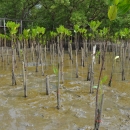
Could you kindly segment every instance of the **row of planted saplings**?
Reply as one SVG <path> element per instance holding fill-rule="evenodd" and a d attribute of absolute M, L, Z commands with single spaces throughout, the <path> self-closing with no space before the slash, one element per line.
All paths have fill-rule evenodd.
<path fill-rule="evenodd" d="M 12 85 L 15 85 L 16 83 L 14 72 L 14 70 L 16 62 L 16 53 L 17 51 L 18 55 L 20 59 L 22 54 L 23 58 L 23 62 L 26 63 L 27 57 L 27 50 L 26 44 L 18 42 L 16 45 L 17 45 L 16 49 L 12 49 L 12 67 L 13 65 L 12 72 Z M 126 55 L 128 55 L 128 60 L 129 58 L 130 60 L 130 44 L 127 43 L 123 48 L 121 43 L 120 46 L 117 44 L 116 43 L 113 47 L 112 45 L 112 51 L 115 52 L 115 56 L 119 55 L 120 58 L 121 56 L 122 66 L 122 80 L 125 80 L 125 60 Z M 43 62 L 43 53 L 42 45 L 34 43 L 33 43 L 31 47 L 31 50 L 32 62 L 35 62 L 36 64 L 36 72 L 38 72 L 38 66 L 40 60 L 42 71 L 41 69 L 42 75 L 44 75 Z M 92 92 L 93 80 L 93 73 L 94 75 L 93 69 L 93 65 L 95 57 L 96 49 L 96 45 L 94 45 L 93 48 L 92 58 L 92 62 L 90 66 L 89 67 L 88 75 L 87 80 L 90 80 L 90 76 L 91 78 L 90 88 L 90 92 Z M 58 56 L 59 58 L 60 52 L 59 44 L 53 43 L 55 44 L 50 44 L 50 61 L 52 64 L 52 58 L 53 60 L 57 51 L 59 55 Z M 81 49 L 81 65 L 84 66 L 85 57 L 87 57 L 88 53 L 88 48 L 86 47 L 90 45 L 89 43 L 87 46 L 87 42 L 84 42 L 83 46 Z M 98 60 L 99 65 L 101 60 L 102 51 L 104 48 L 104 43 L 102 49 L 102 44 L 98 44 L 100 45 L 99 49 Z M 72 48 L 72 44 L 68 43 L 68 50 L 70 58 L 72 61 L 73 62 Z M 76 58 L 76 76 L 78 79 L 78 65 L 77 54 L 78 50 L 77 47 L 75 52 Z M 114 64 L 114 59 L 113 62 L 112 68 L 111 75 L 109 82 L 109 86 L 111 86 L 111 83 L 113 74 Z M 44 47 L 44 61 L 46 67 L 46 44 Z M 9 64 L 9 56 L 8 47 L 6 50 L 7 64 Z M 3 51 L 3 46 L 1 49 L 1 53 L 2 61 L 4 60 Z M 21 51 L 20 47 L 24 49 Z M 62 63 L 63 61 L 63 57 L 61 54 L 62 58 Z M 91 44 L 93 44 L 92 42 Z M 36 54 L 36 58 L 35 56 Z M 128 54 L 127 53 L 128 51 Z"/>
<path fill-rule="evenodd" d="M 20 49 L 20 43 L 18 42 L 17 46 L 19 46 L 15 49 L 12 49 L 12 64 L 13 68 L 12 69 L 12 85 L 16 85 L 16 83 L 14 71 L 15 66 L 16 62 L 16 53 L 18 53 L 19 60 L 22 56 L 23 60 L 23 63 L 26 64 L 27 62 L 27 49 L 25 45 L 23 45 L 23 50 Z M 41 69 L 42 75 L 44 75 L 43 58 L 43 50 L 42 45 L 38 44 L 34 47 L 34 46 L 32 43 L 31 50 L 32 62 L 35 63 L 36 63 L 36 72 L 38 72 L 38 67 L 40 62 L 41 64 L 41 65 L 42 71 Z M 120 44 L 120 50 L 116 43 L 115 48 L 114 45 L 112 49 L 115 53 L 115 56 L 119 55 L 120 58 L 121 56 L 122 66 L 122 80 L 125 80 L 125 60 L 127 54 L 130 60 L 130 54 L 129 52 L 130 48 L 130 44 L 128 44 L 124 47 L 121 47 L 122 45 Z M 62 52 L 62 53 L 64 52 L 63 48 L 61 52 L 60 51 L 59 44 L 53 43 L 55 44 L 50 44 L 50 62 L 52 65 L 52 62 L 55 56 L 56 52 L 60 55 L 62 60 L 62 65 L 63 63 L 63 59 L 64 55 L 59 54 Z M 90 92 L 92 92 L 93 82 L 94 82 L 93 79 L 94 76 L 92 75 L 94 74 L 93 69 L 93 65 L 95 57 L 96 47 L 96 45 L 93 46 L 92 60 L 91 64 L 89 67 L 87 80 L 90 80 L 91 78 L 90 89 L 91 87 Z M 83 47 L 81 47 L 81 65 L 84 66 L 85 66 L 84 61 L 85 63 L 85 57 L 87 57 L 88 53 L 87 42 L 84 42 Z M 72 47 L 72 44 L 69 43 L 68 46 L 68 50 L 70 58 L 71 59 L 73 63 Z M 76 63 L 76 76 L 78 79 L 78 64 L 77 55 L 78 49 L 76 49 L 75 52 L 76 60 L 75 65 Z M 102 48 L 101 45 L 103 44 L 100 44 L 100 48 L 98 56 L 98 63 L 100 64 Z M 111 75 L 109 82 L 109 86 L 111 86 L 111 83 L 113 74 L 114 64 L 114 59 L 113 62 L 112 68 Z M 46 67 L 46 44 L 44 47 L 44 63 Z M 7 65 L 8 63 L 9 65 L 9 55 L 8 48 L 6 48 Z M 4 60 L 3 47 L 1 49 L 1 55 L 2 61 Z M 62 82 L 63 80 L 63 75 L 62 77 Z M 128 51 L 128 55 L 127 53 Z"/>

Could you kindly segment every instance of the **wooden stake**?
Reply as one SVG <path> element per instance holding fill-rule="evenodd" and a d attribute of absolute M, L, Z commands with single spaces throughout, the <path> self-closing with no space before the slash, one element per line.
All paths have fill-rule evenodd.
<path fill-rule="evenodd" d="M 78 66 L 77 53 L 77 48 L 75 52 L 76 52 L 76 78 L 80 77 L 78 75 Z"/>
<path fill-rule="evenodd" d="M 49 95 L 50 94 L 49 81 L 49 76 L 46 76 L 46 95 Z"/>
<path fill-rule="evenodd" d="M 60 107 L 60 61 L 58 64 L 58 80 L 57 93 L 57 109 L 60 109 L 61 105 Z"/>
<path fill-rule="evenodd" d="M 27 80 L 25 67 L 25 63 L 23 61 L 23 81 L 24 93 L 24 97 L 27 97 L 27 82 L 26 84 Z"/>

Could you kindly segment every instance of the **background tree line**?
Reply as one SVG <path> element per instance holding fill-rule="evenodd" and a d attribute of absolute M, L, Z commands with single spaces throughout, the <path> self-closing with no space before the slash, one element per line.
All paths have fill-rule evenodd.
<path fill-rule="evenodd" d="M 97 20 L 102 21 L 101 28 L 104 27 L 108 27 L 109 25 L 109 20 L 107 15 L 109 3 L 113 0 L 18 0 L 1 0 L 0 9 L 1 7 L 0 13 L 0 17 L 3 18 L 7 18 L 25 20 L 29 20 L 33 21 L 33 25 L 36 26 L 43 26 L 48 30 L 55 30 L 59 25 L 63 25 L 68 28 L 70 29 L 76 24 L 77 24 L 82 27 L 89 28 L 89 27 L 87 23 L 93 20 Z M 119 16 L 115 20 L 111 22 L 111 31 L 114 32 L 121 29 L 121 28 L 128 27 L 130 26 L 130 13 L 128 12 L 127 14 L 123 15 L 117 15 Z M 30 23 L 25 23 L 29 26 L 31 26 Z"/>

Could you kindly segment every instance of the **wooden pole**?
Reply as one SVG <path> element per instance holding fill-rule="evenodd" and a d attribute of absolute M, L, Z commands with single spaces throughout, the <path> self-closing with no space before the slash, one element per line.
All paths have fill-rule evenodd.
<path fill-rule="evenodd" d="M 50 94 L 49 81 L 49 76 L 46 75 L 46 95 L 49 95 Z"/>
<path fill-rule="evenodd" d="M 24 92 L 24 96 L 26 99 L 27 95 L 27 85 L 26 82 L 27 80 L 26 77 L 27 79 L 26 75 L 25 71 L 26 73 L 25 67 L 25 63 L 23 61 L 23 82 Z"/>
<path fill-rule="evenodd" d="M 58 64 L 58 80 L 57 93 L 57 109 L 60 109 L 61 105 L 60 107 L 60 61 Z"/>
<path fill-rule="evenodd" d="M 76 78 L 80 77 L 78 75 L 78 65 L 77 54 L 77 50 L 78 52 L 77 48 L 75 52 L 76 52 Z"/>

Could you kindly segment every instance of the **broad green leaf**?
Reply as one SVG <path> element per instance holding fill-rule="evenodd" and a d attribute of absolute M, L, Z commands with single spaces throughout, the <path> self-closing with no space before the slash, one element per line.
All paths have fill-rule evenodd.
<path fill-rule="evenodd" d="M 108 17 L 111 21 L 116 19 L 117 13 L 117 6 L 115 5 L 113 5 L 109 7 L 108 13 Z"/>
<path fill-rule="evenodd" d="M 18 31 L 18 27 L 21 25 L 19 23 L 11 22 L 13 21 L 8 21 L 6 24 L 6 25 L 9 30 L 11 35 L 15 35 Z"/>
<path fill-rule="evenodd" d="M 114 4 L 117 5 L 118 5 L 118 4 L 120 0 L 114 0 Z"/>
<path fill-rule="evenodd" d="M 96 33 L 97 28 L 100 26 L 101 22 L 99 21 L 92 21 L 88 23 L 88 24 L 94 33 L 95 31 Z"/>
<path fill-rule="evenodd" d="M 130 4 L 122 4 L 124 5 L 119 5 L 118 8 L 118 15 L 122 15 L 125 14 L 129 9 L 130 11 Z"/>

